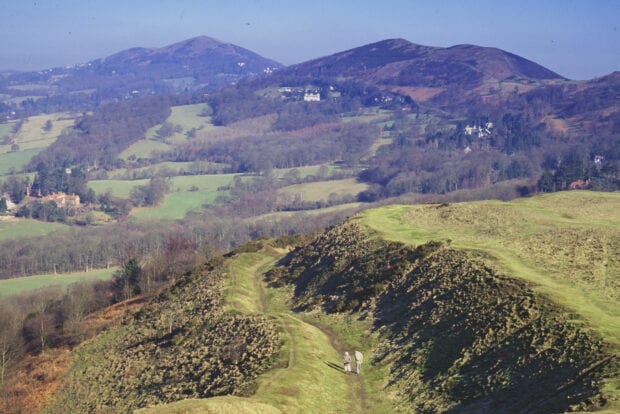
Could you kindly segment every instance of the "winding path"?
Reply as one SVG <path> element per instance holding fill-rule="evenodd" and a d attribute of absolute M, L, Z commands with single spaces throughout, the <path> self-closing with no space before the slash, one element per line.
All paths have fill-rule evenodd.
<path fill-rule="evenodd" d="M 232 311 L 261 314 L 274 320 L 280 329 L 283 341 L 283 347 L 275 367 L 259 377 L 257 392 L 250 398 L 261 403 L 270 405 L 284 413 L 363 413 L 368 412 L 366 393 L 361 378 L 354 374 L 346 375 L 342 370 L 341 355 L 345 347 L 341 338 L 329 327 L 313 325 L 300 319 L 286 307 L 284 298 L 286 294 L 283 290 L 271 289 L 266 291 L 262 279 L 264 270 L 271 266 L 279 257 L 275 251 L 273 255 L 257 254 L 241 254 L 234 258 L 230 265 L 229 272 L 230 282 L 226 297 L 227 304 Z"/>

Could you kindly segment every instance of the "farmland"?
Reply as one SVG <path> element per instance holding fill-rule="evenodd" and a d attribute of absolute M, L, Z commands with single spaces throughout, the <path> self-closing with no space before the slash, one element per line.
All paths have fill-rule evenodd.
<path fill-rule="evenodd" d="M 280 192 L 291 197 L 298 197 L 304 201 L 327 201 L 331 198 L 348 197 L 355 199 L 358 193 L 367 189 L 368 185 L 363 183 L 359 183 L 354 179 L 344 179 L 342 180 L 336 180 L 308 183 L 289 186 L 282 188 Z"/>
<path fill-rule="evenodd" d="M 100 280 L 108 280 L 112 278 L 112 274 L 117 269 L 115 268 L 92 270 L 88 272 L 79 272 L 64 274 L 49 274 L 23 277 L 11 279 L 0 280 L 0 296 L 8 296 L 32 291 L 41 288 L 53 286 L 66 287 L 72 284 L 82 282 L 88 282 Z"/>
<path fill-rule="evenodd" d="M 58 223 L 50 223 L 27 219 L 5 218 L 0 218 L 0 241 L 15 239 L 28 238 L 44 236 L 55 231 L 69 230 L 69 226 Z"/>
<path fill-rule="evenodd" d="M 235 174 L 214 174 L 210 175 L 203 175 L 181 176 L 171 177 L 170 182 L 171 191 L 175 192 L 195 190 L 208 191 L 217 191 L 220 187 L 229 185 L 235 176 Z M 93 180 L 89 182 L 89 185 L 96 193 L 101 194 L 110 191 L 113 196 L 124 198 L 128 198 L 133 188 L 144 185 L 149 181 L 146 179 L 139 180 Z"/>

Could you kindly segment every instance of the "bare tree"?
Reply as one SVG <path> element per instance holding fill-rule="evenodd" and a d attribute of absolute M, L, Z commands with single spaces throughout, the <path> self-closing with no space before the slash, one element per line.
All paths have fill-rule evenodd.
<path fill-rule="evenodd" d="M 4 302 L 0 304 L 0 388 L 4 385 L 8 373 L 13 364 L 23 351 L 23 343 L 21 333 L 23 319 L 15 308 Z"/>

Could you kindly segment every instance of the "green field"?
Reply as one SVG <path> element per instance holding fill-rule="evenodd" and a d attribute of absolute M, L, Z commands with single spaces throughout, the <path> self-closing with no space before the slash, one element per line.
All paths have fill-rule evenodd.
<path fill-rule="evenodd" d="M 127 160 L 132 156 L 139 158 L 150 158 L 153 151 L 167 151 L 171 149 L 176 145 L 182 144 L 189 141 L 186 133 L 193 129 L 202 133 L 214 128 L 209 117 L 202 117 L 198 115 L 208 106 L 204 103 L 200 104 L 186 105 L 172 107 L 170 116 L 166 120 L 168 123 L 181 126 L 182 130 L 165 139 L 165 143 L 157 137 L 157 131 L 161 128 L 161 124 L 150 128 L 146 133 L 144 138 L 123 151 L 118 157 Z"/>
<path fill-rule="evenodd" d="M 28 219 L 22 219 L 10 218 L 7 220 L 0 220 L 0 241 L 12 239 L 18 239 L 23 238 L 43 236 L 55 231 L 68 229 L 69 226 L 59 223 L 51 223 Z"/>
<path fill-rule="evenodd" d="M 74 121 L 68 114 L 60 113 L 55 114 L 41 115 L 27 118 L 17 134 L 12 134 L 12 128 L 14 124 L 10 123 L 6 124 L 0 124 L 0 139 L 6 135 L 13 137 L 15 144 L 19 145 L 19 151 L 11 151 L 11 144 L 7 145 L 0 145 L 0 175 L 8 174 L 11 170 L 19 171 L 37 154 L 50 145 L 55 141 L 64 129 L 73 125 Z M 43 131 L 43 127 L 48 120 L 52 122 L 52 128 L 48 131 Z"/>
<path fill-rule="evenodd" d="M 148 184 L 148 179 L 143 179 L 139 180 L 92 180 L 88 182 L 88 186 L 94 190 L 96 194 L 103 194 L 109 191 L 113 196 L 121 198 L 128 198 L 133 188 L 138 186 L 142 186 Z"/>
<path fill-rule="evenodd" d="M 205 161 L 198 161 L 194 162 L 163 162 L 139 168 L 122 168 L 114 170 L 108 173 L 108 179 L 127 179 L 128 176 L 133 179 L 135 176 L 139 176 L 145 174 L 150 177 L 167 175 L 168 176 L 193 175 L 197 171 L 204 171 L 207 169 L 211 169 L 215 171 L 224 171 L 227 166 L 226 164 L 216 163 Z"/>
<path fill-rule="evenodd" d="M 297 175 L 298 178 L 303 179 L 310 176 L 317 176 L 321 171 L 319 170 L 323 169 L 323 172 L 327 174 L 331 174 L 338 170 L 332 165 L 313 165 L 311 166 L 307 166 L 292 168 L 274 169 L 272 172 L 275 177 L 282 178 L 286 177 L 288 175 Z"/>
<path fill-rule="evenodd" d="M 616 349 L 620 351 L 620 233 L 620 193 L 600 193 L 584 191 L 571 191 L 539 196 L 510 202 L 488 201 L 443 205 L 393 206 L 367 211 L 360 215 L 360 219 L 382 238 L 413 244 L 420 244 L 430 240 L 449 240 L 452 246 L 476 252 L 503 273 L 526 280 L 534 285 L 534 290 L 569 310 L 577 313 Z"/>
<path fill-rule="evenodd" d="M 74 120 L 72 115 L 63 113 L 54 113 L 56 114 L 41 115 L 29 117 L 20 130 L 16 137 L 16 141 L 22 149 L 39 148 L 43 148 L 48 146 L 56 140 L 63 130 L 74 125 Z M 43 131 L 43 127 L 48 120 L 52 122 L 52 128 L 48 131 Z"/>
<path fill-rule="evenodd" d="M 171 187 L 172 191 L 189 191 L 192 187 L 196 187 L 201 191 L 216 191 L 221 187 L 229 185 L 233 182 L 234 177 L 240 174 L 211 174 L 209 175 L 179 176 L 171 178 Z"/>
<path fill-rule="evenodd" d="M 137 158 L 150 158 L 152 153 L 156 151 L 166 151 L 171 150 L 172 146 L 159 141 L 156 141 L 148 139 L 143 139 L 136 142 L 126 149 L 119 154 L 119 158 L 126 160 L 133 156 Z"/>
<path fill-rule="evenodd" d="M 199 191 L 217 191 L 218 187 L 226 186 L 232 183 L 233 179 L 237 174 L 212 174 L 208 175 L 203 175 L 181 176 L 172 177 L 170 181 L 171 188 L 171 192 L 187 192 L 193 187 Z M 89 181 L 89 187 L 93 189 L 97 194 L 103 194 L 109 190 L 113 196 L 124 198 L 128 198 L 133 188 L 138 186 L 142 186 L 148 184 L 148 179 L 143 179 L 139 180 L 95 180 Z"/>
<path fill-rule="evenodd" d="M 347 196 L 355 197 L 359 193 L 368 189 L 368 185 L 364 183 L 359 183 L 355 178 L 347 179 L 315 182 L 300 184 L 285 187 L 279 190 L 280 193 L 285 194 L 291 197 L 300 197 L 304 201 L 327 201 L 332 196 L 340 197 Z"/>
<path fill-rule="evenodd" d="M 87 272 L 79 272 L 63 274 L 49 274 L 32 276 L 0 280 L 0 296 L 8 296 L 23 293 L 45 287 L 55 286 L 66 287 L 72 284 L 80 282 L 103 280 L 108 280 L 112 278 L 112 275 L 116 268 L 100 269 Z"/>
<path fill-rule="evenodd" d="M 7 153 L 0 154 L 0 175 L 5 175 L 9 173 L 13 170 L 19 172 L 22 168 L 25 165 L 36 155 L 45 148 L 37 148 L 33 149 Z"/>
<path fill-rule="evenodd" d="M 6 136 L 8 135 L 8 136 L 12 135 L 12 129 L 14 124 L 12 123 L 1 123 L 0 126 L 0 140 Z"/>
<path fill-rule="evenodd" d="M 184 218 L 190 211 L 196 211 L 202 209 L 205 204 L 213 204 L 218 195 L 222 194 L 222 192 L 214 191 L 184 191 L 168 194 L 166 195 L 163 202 L 159 205 L 154 207 L 148 207 L 133 209 L 130 215 L 141 220 L 175 220 Z"/>
<path fill-rule="evenodd" d="M 140 158 L 150 158 L 153 151 L 166 151 L 171 149 L 175 145 L 183 144 L 189 140 L 186 133 L 194 128 L 198 132 L 204 132 L 214 128 L 209 117 L 202 117 L 198 115 L 207 107 L 207 104 L 202 103 L 190 105 L 177 106 L 171 107 L 171 113 L 166 122 L 175 125 L 181 126 L 182 130 L 165 139 L 165 143 L 157 137 L 157 131 L 161 128 L 161 124 L 150 128 L 146 133 L 144 139 L 135 143 L 121 153 L 119 157 L 126 160 L 133 156 Z"/>

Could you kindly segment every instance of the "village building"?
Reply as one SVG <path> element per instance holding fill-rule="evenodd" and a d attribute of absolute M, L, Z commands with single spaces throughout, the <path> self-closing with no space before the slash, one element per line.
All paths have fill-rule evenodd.
<path fill-rule="evenodd" d="M 63 192 L 59 192 L 57 193 L 53 193 L 49 195 L 42 197 L 41 200 L 44 203 L 49 201 L 53 201 L 57 206 L 61 208 L 72 207 L 78 207 L 80 204 L 80 199 L 79 195 L 73 194 L 67 194 Z"/>
<path fill-rule="evenodd" d="M 49 201 L 53 201 L 57 206 L 61 208 L 72 207 L 80 207 L 80 196 L 76 194 L 68 194 L 61 192 L 53 193 L 39 198 L 43 204 Z M 30 195 L 26 196 L 30 198 Z"/>
<path fill-rule="evenodd" d="M 303 100 L 306 102 L 319 102 L 320 100 L 320 93 L 305 92 Z"/>
<path fill-rule="evenodd" d="M 494 126 L 493 122 L 485 122 L 484 126 L 478 125 L 470 126 L 469 124 L 464 127 L 465 136 L 466 135 L 470 136 L 477 135 L 479 139 L 491 134 L 491 130 L 492 130 Z"/>
<path fill-rule="evenodd" d="M 7 211 L 12 211 L 16 209 L 17 205 L 14 203 L 12 201 L 9 194 L 7 193 L 0 195 L 0 199 L 4 199 L 6 203 Z"/>

